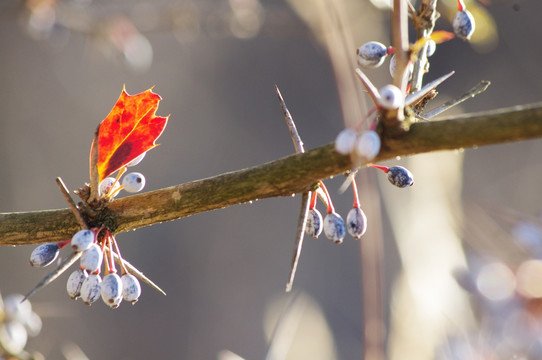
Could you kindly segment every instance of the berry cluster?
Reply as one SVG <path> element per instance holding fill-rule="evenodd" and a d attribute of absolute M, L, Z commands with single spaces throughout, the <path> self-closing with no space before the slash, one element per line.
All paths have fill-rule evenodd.
<path fill-rule="evenodd" d="M 72 257 L 79 258 L 79 267 L 68 276 L 66 288 L 68 294 L 73 300 L 81 298 L 86 305 L 90 305 L 101 297 L 104 302 L 112 308 L 117 308 L 123 299 L 134 304 L 138 301 L 141 292 L 141 288 L 138 277 L 158 290 L 163 292 L 122 258 L 119 249 L 117 242 L 111 230 L 106 225 L 101 224 L 97 226 L 83 229 L 74 234 L 71 239 L 57 243 L 41 244 L 32 251 L 30 258 L 30 264 L 35 267 L 44 267 L 54 262 L 62 248 L 69 244 L 74 251 Z M 143 158 L 146 153 L 142 154 L 120 169 L 116 178 L 108 177 L 102 180 L 99 185 L 99 193 L 100 203 L 110 202 L 122 190 L 132 193 L 141 191 L 145 185 L 145 178 L 142 173 L 134 172 L 126 174 L 119 180 L 126 171 L 126 167 L 137 165 Z M 45 279 L 27 297 L 41 287 L 46 285 L 56 277 L 66 269 L 62 265 Z M 120 277 L 117 273 L 116 261 L 120 267 Z M 104 276 L 101 278 L 102 264 L 104 269 Z M 82 188 L 78 193 L 85 193 Z"/>
<path fill-rule="evenodd" d="M 40 332 L 42 327 L 42 322 L 40 316 L 33 312 L 31 302 L 21 302 L 25 298 L 19 294 L 12 294 L 7 296 L 3 300 L 0 296 L 0 358 L 4 359 L 21 358 L 19 359 L 33 358 L 37 358 L 38 354 L 29 354 L 24 350 L 29 337 L 37 336 Z"/>

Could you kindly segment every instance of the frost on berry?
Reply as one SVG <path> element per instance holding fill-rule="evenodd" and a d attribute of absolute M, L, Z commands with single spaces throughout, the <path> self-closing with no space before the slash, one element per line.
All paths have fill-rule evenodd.
<path fill-rule="evenodd" d="M 108 193 L 117 189 L 121 186 L 120 185 L 116 180 L 114 177 L 107 177 L 101 181 L 99 187 L 99 192 L 100 196 Z M 112 189 L 113 185 L 115 187 L 112 191 Z"/>
<path fill-rule="evenodd" d="M 138 301 L 139 297 L 141 294 L 141 287 L 138 279 L 133 275 L 127 273 L 122 275 L 121 279 L 123 288 L 123 296 L 124 300 L 128 301 L 134 304 Z"/>
<path fill-rule="evenodd" d="M 366 231 L 367 227 L 367 219 L 365 213 L 358 207 L 353 207 L 347 215 L 346 220 L 346 228 L 349 234 L 353 237 L 357 239 L 361 238 L 362 234 L 363 236 Z"/>
<path fill-rule="evenodd" d="M 399 88 L 393 85 L 389 84 L 390 85 L 386 85 L 379 90 L 380 97 L 379 104 L 382 107 L 386 109 L 397 109 L 403 104 L 404 100 L 403 94 Z"/>
<path fill-rule="evenodd" d="M 391 183 L 396 186 L 402 188 L 408 187 L 413 185 L 413 174 L 407 169 L 403 167 L 399 166 L 393 166 L 395 167 L 390 167 L 387 173 L 387 177 L 390 182 Z"/>
<path fill-rule="evenodd" d="M 323 230 L 327 238 L 331 240 L 335 243 L 338 244 L 342 243 L 346 233 L 345 224 L 341 216 L 335 212 L 331 212 L 325 216 L 323 226 Z"/>
<path fill-rule="evenodd" d="M 138 165 L 144 158 L 146 154 L 146 152 L 144 152 L 132 160 L 128 163 L 125 165 L 128 167 L 132 167 Z"/>
<path fill-rule="evenodd" d="M 458 37 L 464 40 L 470 40 L 470 38 L 474 32 L 475 28 L 475 21 L 473 16 L 468 10 L 464 9 L 465 10 L 457 11 L 454 16 L 452 23 L 454 32 Z"/>
<path fill-rule="evenodd" d="M 382 65 L 388 52 L 388 48 L 383 44 L 375 41 L 371 41 L 366 43 L 357 49 L 357 61 L 360 66 L 366 68 L 374 68 L 378 67 Z"/>
<path fill-rule="evenodd" d="M 81 288 L 84 281 L 88 276 L 87 272 L 81 269 L 78 269 L 71 273 L 67 281 L 66 288 L 67 292 L 71 299 L 75 300 L 80 297 L 81 292 Z"/>
<path fill-rule="evenodd" d="M 125 175 L 122 181 L 123 188 L 128 192 L 133 193 L 141 191 L 144 188 L 145 184 L 145 178 L 143 174 L 137 172 L 133 172 Z"/>
<path fill-rule="evenodd" d="M 321 213 L 315 208 L 311 209 L 310 209 L 307 215 L 307 219 L 306 223 L 305 232 L 309 235 L 315 238 L 316 238 L 320 235 L 322 231 L 322 227 L 323 219 Z"/>
<path fill-rule="evenodd" d="M 381 142 L 379 135 L 375 131 L 371 130 L 367 130 L 361 134 L 361 135 L 357 140 L 355 149 L 358 155 L 362 156 L 368 160 L 374 159 L 378 154 L 380 152 Z"/>
<path fill-rule="evenodd" d="M 95 233 L 90 230 L 86 229 L 78 231 L 72 238 L 71 243 L 71 245 L 72 249 L 76 251 L 84 251 L 91 247 L 93 243 L 95 238 Z"/>
<path fill-rule="evenodd" d="M 335 148 L 337 152 L 343 155 L 350 154 L 354 148 L 356 142 L 357 136 L 357 131 L 351 128 L 346 128 L 339 133 L 335 141 Z"/>
<path fill-rule="evenodd" d="M 120 276 L 115 273 L 108 273 L 103 279 L 101 286 L 101 296 L 103 301 L 109 306 L 113 308 L 117 308 L 122 300 L 123 290 L 123 285 Z"/>
<path fill-rule="evenodd" d="M 90 305 L 94 302 L 100 297 L 101 293 L 101 284 L 102 280 L 99 274 L 90 274 L 83 282 L 81 289 L 81 298 L 86 305 Z"/>
<path fill-rule="evenodd" d="M 93 243 L 87 250 L 83 251 L 82 255 L 80 259 L 80 267 L 92 273 L 99 270 L 101 266 L 103 259 L 103 253 L 101 249 L 97 244 Z"/>
<path fill-rule="evenodd" d="M 36 247 L 32 252 L 30 256 L 30 265 L 36 267 L 44 267 L 50 265 L 57 257 L 59 253 L 59 246 L 55 243 L 49 243 L 47 244 L 43 244 Z"/>

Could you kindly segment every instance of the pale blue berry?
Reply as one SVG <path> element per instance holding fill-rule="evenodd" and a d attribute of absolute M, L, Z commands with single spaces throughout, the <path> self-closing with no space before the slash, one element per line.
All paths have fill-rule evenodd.
<path fill-rule="evenodd" d="M 338 244 L 342 243 L 346 233 L 345 225 L 344 221 L 340 215 L 334 212 L 330 212 L 325 216 L 323 226 L 323 230 L 327 238 L 331 240 L 335 243 Z"/>
<path fill-rule="evenodd" d="M 80 297 L 81 293 L 81 288 L 84 281 L 88 276 L 87 272 L 81 269 L 77 269 L 69 275 L 67 282 L 66 287 L 67 292 L 71 299 L 75 300 Z"/>
<path fill-rule="evenodd" d="M 109 306 L 113 308 L 117 308 L 122 300 L 123 290 L 123 285 L 120 276 L 115 273 L 108 273 L 103 279 L 101 285 L 101 296 L 103 301 Z"/>
<path fill-rule="evenodd" d="M 312 237 L 317 238 L 321 234 L 322 230 L 323 219 L 321 213 L 315 208 L 308 210 L 305 232 Z"/>
<path fill-rule="evenodd" d="M 387 173 L 387 177 L 390 182 L 391 183 L 396 186 L 402 188 L 408 187 L 413 185 L 413 174 L 407 169 L 403 167 L 399 166 L 393 166 L 395 167 L 390 167 Z"/>
<path fill-rule="evenodd" d="M 100 297 L 101 293 L 101 284 L 102 280 L 99 274 L 90 274 L 83 282 L 81 289 L 81 298 L 86 305 L 90 305 L 94 302 Z"/>
<path fill-rule="evenodd" d="M 145 178 L 143 174 L 137 172 L 133 172 L 125 175 L 122 181 L 122 185 L 123 187 L 127 192 L 134 193 L 141 191 L 144 188 L 145 184 Z"/>
<path fill-rule="evenodd" d="M 346 220 L 346 227 L 349 234 L 358 240 L 366 232 L 367 226 L 367 219 L 365 214 L 360 207 L 353 207 L 347 215 Z"/>
<path fill-rule="evenodd" d="M 123 296 L 124 300 L 128 301 L 134 304 L 137 302 L 141 294 L 141 288 L 139 280 L 133 275 L 127 273 L 122 275 L 121 279 L 123 287 Z"/>
<path fill-rule="evenodd" d="M 59 246 L 55 243 L 49 243 L 47 244 L 42 244 L 35 248 L 32 252 L 30 258 L 30 265 L 36 267 L 44 267 L 50 265 L 58 257 L 59 251 Z"/>
<path fill-rule="evenodd" d="M 91 247 L 95 239 L 95 235 L 93 231 L 86 229 L 78 231 L 72 238 L 71 244 L 72 249 L 76 251 L 84 251 Z"/>

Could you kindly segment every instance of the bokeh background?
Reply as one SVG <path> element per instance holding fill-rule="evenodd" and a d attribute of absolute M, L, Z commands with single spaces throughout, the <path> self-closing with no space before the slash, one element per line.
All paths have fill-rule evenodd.
<path fill-rule="evenodd" d="M 67 207 L 54 180 L 59 175 L 72 190 L 88 181 L 88 157 L 93 131 L 115 103 L 124 84 L 131 95 L 154 87 L 163 98 L 157 114 L 172 114 L 159 144 L 136 169 L 146 175 L 148 191 L 271 161 L 294 152 L 274 91 L 275 83 L 280 87 L 307 149 L 330 143 L 345 124 L 335 75 L 333 47 L 325 40 L 332 30 L 355 42 L 349 55 L 354 62 L 355 47 L 373 39 L 389 44 L 389 11 L 382 2 L 360 1 L 289 2 L 248 0 L 179 1 L 5 0 L 0 5 L 0 213 Z M 34 310 L 43 317 L 43 331 L 26 346 L 52 359 L 63 359 L 75 343 L 91 359 L 234 359 L 233 352 L 246 359 L 265 358 L 270 344 L 286 337 L 285 354 L 288 359 L 361 359 L 363 323 L 360 242 L 347 238 L 340 247 L 323 238 L 306 240 L 292 295 L 285 293 L 301 196 L 264 200 L 215 211 L 118 235 L 123 255 L 168 292 L 166 298 L 143 284 L 143 294 L 135 307 L 125 303 L 113 311 L 100 302 L 88 307 L 68 299 L 65 289 L 67 274 L 31 298 Z M 361 200 L 370 220 L 368 237 L 383 245 L 384 306 L 389 327 L 389 358 L 436 359 L 453 335 L 485 330 L 477 326 L 476 298 L 455 285 L 450 269 L 470 263 L 472 270 L 497 261 L 513 266 L 534 254 L 520 251 L 508 234 L 520 218 L 536 221 L 539 213 L 542 141 L 536 140 L 390 161 L 411 168 L 416 178 L 414 187 L 402 191 L 391 187 L 380 173 L 367 169 L 360 178 Z M 542 100 L 542 44 L 540 40 L 542 2 L 531 0 L 489 0 L 466 3 L 477 19 L 478 30 L 471 45 L 457 39 L 439 46 L 430 63 L 429 81 L 453 69 L 457 73 L 442 85 L 437 103 L 459 95 L 483 79 L 493 82 L 489 89 L 453 112 L 472 112 L 535 102 Z M 27 263 L 34 245 L 0 249 L 0 290 L 3 295 L 28 292 L 48 271 L 32 268 Z M 338 210 L 344 217 L 351 206 L 351 195 L 336 193 L 343 179 L 327 181 Z M 441 0 L 437 28 L 448 30 L 456 5 L 455 0 Z M 366 72 L 379 87 L 391 81 L 386 63 L 383 68 Z M 280 315 L 292 324 L 271 335 Z M 353 97 L 362 99 L 361 87 Z"/>

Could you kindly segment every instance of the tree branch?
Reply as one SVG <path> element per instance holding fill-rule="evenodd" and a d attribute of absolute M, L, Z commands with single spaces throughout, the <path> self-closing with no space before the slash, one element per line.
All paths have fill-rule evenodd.
<path fill-rule="evenodd" d="M 116 227 L 113 232 L 119 233 L 216 209 L 269 197 L 288 196 L 314 189 L 315 182 L 349 171 L 352 165 L 350 157 L 337 154 L 332 143 L 312 150 L 253 167 L 179 185 L 114 200 L 105 210 Z M 533 104 L 467 115 L 431 122 L 421 122 L 412 124 L 407 132 L 396 138 L 384 138 L 382 149 L 375 162 L 426 152 L 457 149 L 542 137 L 542 103 Z M 61 209 L 16 213 L 0 213 L 0 245 L 19 245 L 61 241 L 70 238 L 80 227 L 70 209 Z"/>

